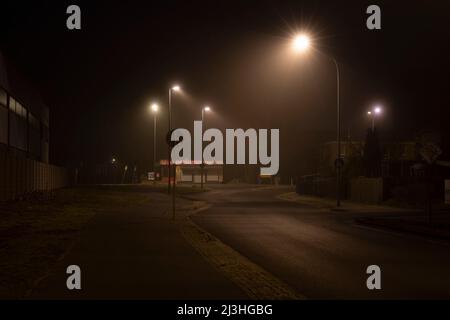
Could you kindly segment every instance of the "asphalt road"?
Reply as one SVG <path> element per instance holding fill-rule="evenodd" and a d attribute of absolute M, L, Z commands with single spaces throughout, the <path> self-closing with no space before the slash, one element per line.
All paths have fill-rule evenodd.
<path fill-rule="evenodd" d="M 420 298 L 431 299 L 450 298 L 450 245 L 415 236 L 362 227 L 354 222 L 355 217 L 379 215 L 387 213 L 341 212 L 318 208 L 277 199 L 276 195 L 290 191 L 286 188 L 268 189 L 260 189 L 246 186 L 236 187 L 217 186 L 209 193 L 194 195 L 195 198 L 205 200 L 213 206 L 207 210 L 202 212 L 193 218 L 196 223 L 245 256 L 277 277 L 308 298 L 317 299 L 333 299 L 337 298 L 350 299 L 403 299 Z M 366 268 L 373 264 L 381 266 L 381 290 L 368 290 L 366 286 L 367 275 Z"/>

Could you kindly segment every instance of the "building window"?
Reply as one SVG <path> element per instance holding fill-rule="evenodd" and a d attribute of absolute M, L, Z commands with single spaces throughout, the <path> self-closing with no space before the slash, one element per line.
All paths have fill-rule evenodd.
<path fill-rule="evenodd" d="M 20 103 L 16 103 L 16 109 L 17 113 L 19 116 L 20 117 L 26 119 L 27 117 L 27 111 Z"/>
<path fill-rule="evenodd" d="M 10 124 L 9 131 L 10 141 L 10 145 L 18 149 L 25 151 L 27 150 L 27 110 L 18 102 L 14 98 L 10 96 L 9 99 L 9 106 L 11 111 L 10 116 Z"/>
<path fill-rule="evenodd" d="M 15 114 L 21 118 L 26 118 L 27 116 L 27 110 L 16 100 L 12 97 L 10 95 L 10 110 L 15 113 Z"/>
<path fill-rule="evenodd" d="M 9 107 L 11 111 L 15 113 L 15 110 L 16 102 L 14 98 L 10 96 L 9 99 Z"/>

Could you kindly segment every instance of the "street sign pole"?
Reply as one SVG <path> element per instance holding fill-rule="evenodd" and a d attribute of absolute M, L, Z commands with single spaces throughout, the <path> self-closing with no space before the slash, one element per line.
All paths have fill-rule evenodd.
<path fill-rule="evenodd" d="M 169 195 L 171 190 L 172 192 L 172 215 L 173 221 L 175 218 L 175 213 L 176 205 L 175 201 L 176 187 L 176 166 L 174 163 L 172 166 L 169 166 L 169 182 L 168 180 L 169 190 Z M 171 140 L 172 132 L 175 130 L 171 130 L 167 133 L 166 138 L 166 142 L 168 143 L 169 147 L 169 165 L 170 165 L 171 161 L 171 159 L 172 149 L 175 143 L 175 142 Z M 171 183 L 170 178 L 170 172 L 173 167 L 174 171 L 173 178 L 173 184 L 171 189 L 170 187 Z"/>
<path fill-rule="evenodd" d="M 176 167 L 177 166 L 173 165 L 174 169 L 174 175 L 172 191 L 172 219 L 175 220 L 176 204 Z"/>
<path fill-rule="evenodd" d="M 419 141 L 419 153 L 422 157 L 427 163 L 428 178 L 427 189 L 427 209 L 429 224 L 432 225 L 432 201 L 433 179 L 433 171 L 435 163 L 438 158 L 442 153 L 442 151 L 438 144 L 436 140 L 429 136 L 423 135 Z"/>

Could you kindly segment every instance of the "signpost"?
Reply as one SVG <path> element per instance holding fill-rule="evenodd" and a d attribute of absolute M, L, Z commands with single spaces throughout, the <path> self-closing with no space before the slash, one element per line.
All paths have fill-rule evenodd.
<path fill-rule="evenodd" d="M 419 149 L 419 153 L 425 162 L 428 164 L 427 168 L 429 178 L 428 187 L 428 203 L 427 208 L 429 219 L 429 224 L 432 225 L 432 200 L 433 178 L 433 170 L 436 162 L 439 157 L 442 153 L 442 150 L 439 145 L 439 140 L 435 134 L 431 133 L 423 133 L 419 138 L 417 143 Z"/>
<path fill-rule="evenodd" d="M 424 143 L 420 145 L 419 150 L 419 152 L 423 159 L 429 164 L 433 164 L 436 160 L 442 153 L 442 151 L 440 147 L 433 143 Z"/>
<path fill-rule="evenodd" d="M 171 168 L 172 170 L 171 160 L 172 148 L 176 145 L 176 141 L 172 141 L 171 138 L 172 134 L 175 129 L 171 129 L 173 130 L 169 130 L 166 136 L 166 141 L 169 146 L 169 150 L 168 169 L 168 180 L 169 194 L 171 189 L 172 189 L 172 218 L 175 219 L 175 206 L 176 176 L 176 167 L 177 166 L 173 165 L 174 169 L 173 182 L 172 188 L 170 188 L 171 180 Z"/>

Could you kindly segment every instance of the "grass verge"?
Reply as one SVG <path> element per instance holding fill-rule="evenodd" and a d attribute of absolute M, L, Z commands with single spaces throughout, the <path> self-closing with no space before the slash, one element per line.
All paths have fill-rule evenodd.
<path fill-rule="evenodd" d="M 135 206 L 151 201 L 145 192 L 131 192 L 94 188 L 75 188 L 59 190 L 49 193 L 30 196 L 21 201 L 0 203 L 0 299 L 15 299 L 22 298 L 33 287 L 35 282 L 47 273 L 57 260 L 64 255 L 77 237 L 78 233 L 95 214 L 119 207 Z"/>

